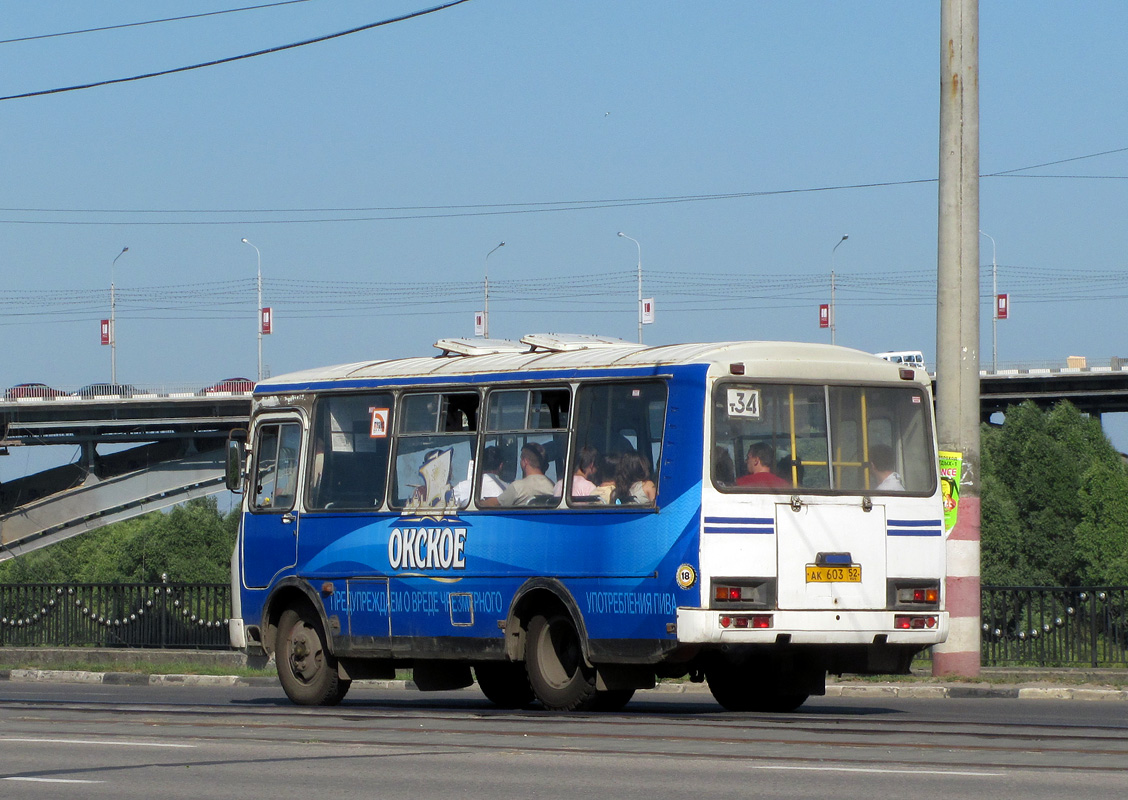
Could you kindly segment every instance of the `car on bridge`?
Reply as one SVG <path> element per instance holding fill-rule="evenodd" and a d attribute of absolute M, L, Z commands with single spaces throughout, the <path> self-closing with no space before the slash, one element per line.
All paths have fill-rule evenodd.
<path fill-rule="evenodd" d="M 227 393 L 250 393 L 254 390 L 255 382 L 249 378 L 237 377 L 225 379 L 214 385 L 201 390 L 200 394 L 206 395 L 210 394 Z"/>
<path fill-rule="evenodd" d="M 57 390 L 42 383 L 22 383 L 5 390 L 4 399 L 7 401 L 31 398 L 53 399 L 66 395 L 64 391 Z"/>
<path fill-rule="evenodd" d="M 134 394 L 138 393 L 136 388 L 131 385 L 125 384 L 103 383 L 88 384 L 70 395 L 74 397 L 80 397 L 88 399 L 99 398 L 132 398 Z"/>

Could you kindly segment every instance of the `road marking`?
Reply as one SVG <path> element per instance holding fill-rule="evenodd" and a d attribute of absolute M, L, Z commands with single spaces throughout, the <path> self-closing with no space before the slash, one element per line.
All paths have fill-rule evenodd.
<path fill-rule="evenodd" d="M 46 738 L 20 738 L 0 736 L 1 742 L 31 743 L 72 744 L 87 745 L 97 745 L 131 747 L 169 748 L 194 749 L 197 745 L 185 744 L 140 742 L 93 740 L 54 739 Z"/>
<path fill-rule="evenodd" d="M 51 783 L 76 784 L 96 784 L 106 782 L 99 780 L 64 779 L 29 777 L 7 777 L 2 780 L 11 781 L 36 782 Z"/>
<path fill-rule="evenodd" d="M 841 772 L 887 774 L 956 776 L 967 777 L 1002 777 L 1006 774 L 1001 772 L 969 771 L 965 770 L 919 769 L 898 769 L 884 768 L 816 766 L 776 765 L 756 764 L 758 765 L 746 765 L 750 768 L 764 770 L 779 770 L 825 772 Z"/>

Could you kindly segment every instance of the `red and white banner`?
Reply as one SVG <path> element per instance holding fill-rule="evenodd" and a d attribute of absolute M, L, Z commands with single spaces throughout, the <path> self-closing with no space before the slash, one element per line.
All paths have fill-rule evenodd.
<path fill-rule="evenodd" d="M 654 298 L 647 298 L 642 300 L 642 320 L 643 324 L 650 324 L 654 323 L 655 315 Z"/>
<path fill-rule="evenodd" d="M 821 304 L 819 307 L 819 328 L 828 328 L 830 323 L 829 321 L 830 313 L 829 304 Z"/>
<path fill-rule="evenodd" d="M 111 325 L 110 320 L 104 318 L 101 322 L 101 345 L 105 346 L 111 344 Z"/>
<path fill-rule="evenodd" d="M 1008 318 L 1009 308 L 1009 299 L 1008 294 L 1000 294 L 996 296 L 996 319 L 1003 320 Z"/>
<path fill-rule="evenodd" d="M 261 333 L 264 335 L 270 335 L 272 332 L 272 309 L 269 307 L 263 307 L 261 310 Z"/>

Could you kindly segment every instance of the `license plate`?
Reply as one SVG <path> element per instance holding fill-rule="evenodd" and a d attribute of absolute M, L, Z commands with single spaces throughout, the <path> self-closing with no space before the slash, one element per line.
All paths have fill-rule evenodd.
<path fill-rule="evenodd" d="M 861 566 L 822 566 L 806 565 L 806 582 L 861 582 Z"/>

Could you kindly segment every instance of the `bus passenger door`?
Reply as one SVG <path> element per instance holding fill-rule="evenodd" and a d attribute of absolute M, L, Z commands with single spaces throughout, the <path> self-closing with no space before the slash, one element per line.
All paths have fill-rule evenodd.
<path fill-rule="evenodd" d="M 299 460 L 301 449 L 302 427 L 299 419 L 291 418 L 263 419 L 256 430 L 254 440 L 254 460 L 247 500 L 248 510 L 243 522 L 242 556 L 244 584 L 250 588 L 266 587 L 279 572 L 296 565 L 299 516 L 296 504 Z"/>
<path fill-rule="evenodd" d="M 886 608 L 886 539 L 884 506 L 875 504 L 866 512 L 859 503 L 847 504 L 806 500 L 798 510 L 782 503 L 776 505 L 778 604 L 779 609 L 804 610 L 871 610 Z"/>

